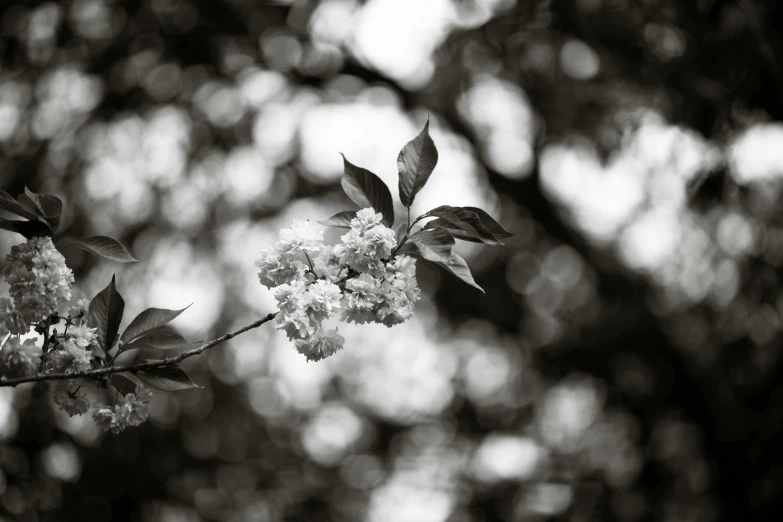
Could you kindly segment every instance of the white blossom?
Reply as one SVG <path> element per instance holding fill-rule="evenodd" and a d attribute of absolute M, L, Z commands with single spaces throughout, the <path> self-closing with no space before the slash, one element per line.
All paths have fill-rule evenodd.
<path fill-rule="evenodd" d="M 369 208 L 361 210 L 351 222 L 351 230 L 341 237 L 342 243 L 336 245 L 334 251 L 340 262 L 359 272 L 368 273 L 374 276 L 382 276 L 385 271 L 384 262 L 391 256 L 391 250 L 396 247 L 395 232 L 381 223 L 382 215 L 374 213 L 373 209 Z"/>
<path fill-rule="evenodd" d="M 148 418 L 151 408 L 152 393 L 149 389 L 141 385 L 137 385 L 135 392 L 126 394 L 124 404 L 115 406 L 115 414 L 119 422 L 123 427 L 140 425 Z"/>
<path fill-rule="evenodd" d="M 53 402 L 57 405 L 60 410 L 65 411 L 71 418 L 75 415 L 80 415 L 86 413 L 90 407 L 90 402 L 86 399 L 86 394 L 82 389 L 80 392 L 80 386 L 73 384 L 72 382 L 58 381 L 53 386 Z"/>
<path fill-rule="evenodd" d="M 9 378 L 18 378 L 33 375 L 37 372 L 40 361 L 41 353 L 41 348 L 36 344 L 37 338 L 27 339 L 23 341 L 17 336 L 10 336 L 0 351 L 0 375 Z"/>
<path fill-rule="evenodd" d="M 68 332 L 68 336 L 74 344 L 82 348 L 86 348 L 97 342 L 97 328 L 90 328 L 85 325 L 71 326 Z"/>
<path fill-rule="evenodd" d="M 284 284 L 275 288 L 275 297 L 278 302 L 278 307 L 279 311 L 276 318 L 276 328 L 285 330 L 290 339 L 303 339 L 315 332 L 316 328 L 315 325 L 311 325 L 310 319 L 305 310 L 305 302 L 306 284 L 302 281 L 298 281 L 291 284 Z"/>
<path fill-rule="evenodd" d="M 337 285 L 329 281 L 323 280 L 318 280 L 308 286 L 305 298 L 305 309 L 313 321 L 321 321 L 334 315 L 340 309 L 341 291 Z"/>
<path fill-rule="evenodd" d="M 81 318 L 80 320 L 80 324 L 83 324 L 86 319 L 90 303 L 88 299 L 78 299 L 75 305 L 69 307 L 68 314 L 72 319 L 77 317 Z"/>
<path fill-rule="evenodd" d="M 343 301 L 343 312 L 342 319 L 346 321 L 361 324 L 373 322 L 376 318 L 375 309 L 382 299 L 380 295 L 380 280 L 367 274 L 362 274 L 357 277 L 347 280 L 345 287 L 346 291 Z"/>
<path fill-rule="evenodd" d="M 338 334 L 337 329 L 333 329 L 325 332 L 321 329 L 307 339 L 295 341 L 295 346 L 298 352 L 306 356 L 307 361 L 318 361 L 323 359 L 332 355 L 342 348 L 344 343 L 344 338 Z"/>
<path fill-rule="evenodd" d="M 23 335 L 29 332 L 31 327 L 30 323 L 24 319 L 20 313 L 15 310 L 10 300 L 6 298 L 0 298 L 0 334 L 6 335 L 10 332 L 19 335 Z"/>
<path fill-rule="evenodd" d="M 305 355 L 308 360 L 321 360 L 342 348 L 344 340 L 335 330 L 323 331 L 322 322 L 340 313 L 343 320 L 356 323 L 378 322 L 391 326 L 412 317 L 414 303 L 419 300 L 419 290 L 416 282 L 414 261 L 405 255 L 389 262 L 396 244 L 395 233 L 382 223 L 383 216 L 369 207 L 358 211 L 341 243 L 334 247 L 323 246 L 321 231 L 311 228 L 308 222 L 296 221 L 291 228 L 282 231 L 276 247 L 264 249 L 256 262 L 261 283 L 273 290 L 278 306 L 276 328 L 284 330 L 299 352 Z"/>
<path fill-rule="evenodd" d="M 325 245 L 321 245 L 319 252 L 312 259 L 315 273 L 318 277 L 322 277 L 334 283 L 336 283 L 344 273 L 346 267 L 340 264 L 339 260 L 334 252 L 334 247 Z"/>
<path fill-rule="evenodd" d="M 121 432 L 126 427 L 119 419 L 112 408 L 105 406 L 95 410 L 92 415 L 93 419 L 98 426 L 105 431 L 111 430 L 112 433 L 116 434 Z"/>
<path fill-rule="evenodd" d="M 387 273 L 385 281 L 381 284 L 381 291 L 382 301 L 376 312 L 380 322 L 389 327 L 403 322 L 412 317 L 414 303 L 420 299 L 420 293 L 415 274 L 415 260 L 409 256 L 399 256 L 392 262 L 387 264 Z"/>
<path fill-rule="evenodd" d="M 254 265 L 259 268 L 259 279 L 262 284 L 270 288 L 289 283 L 303 278 L 308 266 L 305 261 L 300 260 L 294 252 L 281 253 L 277 248 L 266 247 L 260 254 Z"/>
<path fill-rule="evenodd" d="M 323 231 L 308 221 L 294 220 L 291 228 L 281 230 L 277 247 L 280 252 L 285 253 L 308 252 L 318 252 L 323 238 Z"/>
<path fill-rule="evenodd" d="M 6 257 L 6 263 L 1 273 L 10 287 L 8 292 L 14 301 L 15 309 L 28 324 L 39 321 L 55 311 L 59 304 L 71 300 L 71 285 L 74 280 L 73 273 L 65 264 L 65 260 L 61 253 L 57 251 L 50 237 L 33 237 L 23 244 L 12 247 L 11 251 Z M 27 333 L 19 331 L 14 333 Z"/>
<path fill-rule="evenodd" d="M 92 353 L 84 347 L 79 346 L 72 337 L 59 342 L 59 346 L 49 354 L 52 366 L 58 373 L 78 373 L 90 370 Z"/>
<path fill-rule="evenodd" d="M 376 213 L 373 208 L 370 207 L 359 210 L 351 222 L 351 227 L 360 231 L 360 232 L 364 232 L 365 230 L 382 224 L 383 217 L 381 213 Z"/>

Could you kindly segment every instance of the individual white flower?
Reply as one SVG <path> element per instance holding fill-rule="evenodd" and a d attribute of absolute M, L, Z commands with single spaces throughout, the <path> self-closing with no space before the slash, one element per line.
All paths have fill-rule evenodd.
<path fill-rule="evenodd" d="M 375 311 L 379 321 L 389 327 L 403 322 L 412 317 L 414 303 L 420 299 L 420 293 L 415 274 L 415 259 L 408 256 L 400 256 L 387 265 L 386 279 L 381 286 L 381 303 Z"/>
<path fill-rule="evenodd" d="M 340 264 L 339 260 L 334 252 L 334 247 L 322 244 L 318 253 L 313 258 L 311 254 L 311 257 L 317 277 L 322 277 L 332 282 L 337 282 L 345 270 L 344 266 Z"/>
<path fill-rule="evenodd" d="M 14 301 L 15 308 L 25 321 L 32 323 L 39 321 L 54 311 L 60 303 L 69 301 L 71 297 L 71 285 L 74 280 L 72 271 L 66 266 L 64 256 L 55 248 L 50 237 L 33 237 L 23 244 L 14 246 L 6 257 L 6 264 L 1 272 L 10 286 L 9 293 Z"/>
<path fill-rule="evenodd" d="M 308 252 L 318 252 L 323 238 L 323 230 L 314 225 L 308 221 L 294 220 L 291 228 L 281 230 L 277 247 L 280 252 L 285 253 Z"/>
<path fill-rule="evenodd" d="M 276 328 L 285 330 L 290 339 L 304 339 L 314 334 L 323 320 L 335 314 L 340 309 L 341 292 L 339 287 L 330 281 L 322 280 L 317 280 L 309 285 L 302 281 L 278 286 L 275 290 L 275 298 L 277 299 L 279 312 L 276 318 Z"/>
<path fill-rule="evenodd" d="M 85 325 L 71 326 L 68 332 L 68 336 L 73 343 L 82 348 L 86 348 L 97 342 L 97 328 L 90 328 Z"/>
<path fill-rule="evenodd" d="M 40 364 L 41 348 L 36 344 L 37 338 L 27 339 L 23 341 L 18 336 L 12 336 L 6 342 L 0 351 L 0 375 L 9 378 L 18 378 L 32 375 L 36 373 Z"/>
<path fill-rule="evenodd" d="M 372 207 L 370 207 L 359 210 L 351 222 L 351 228 L 357 229 L 359 232 L 363 232 L 367 229 L 381 224 L 383 217 L 381 213 L 376 213 Z"/>
<path fill-rule="evenodd" d="M 260 254 L 254 265 L 260 269 L 258 274 L 261 284 L 270 288 L 302 279 L 308 266 L 305 261 L 298 258 L 295 252 L 290 252 L 284 253 L 275 248 L 267 247 Z"/>
<path fill-rule="evenodd" d="M 111 430 L 112 433 L 117 434 L 124 430 L 126 426 L 118 417 L 115 413 L 115 411 L 107 406 L 105 406 L 95 410 L 92 416 L 96 424 L 105 431 Z"/>
<path fill-rule="evenodd" d="M 318 280 L 307 287 L 306 293 L 304 297 L 305 301 L 304 305 L 307 313 L 313 321 L 321 321 L 333 315 L 340 309 L 341 291 L 337 285 L 329 281 L 323 280 Z"/>
<path fill-rule="evenodd" d="M 346 290 L 342 305 L 343 309 L 342 319 L 348 322 L 363 324 L 371 322 L 376 319 L 375 308 L 381 300 L 380 291 L 380 281 L 368 274 L 362 274 L 357 277 L 348 279 L 345 286 Z"/>
<path fill-rule="evenodd" d="M 53 402 L 57 405 L 60 410 L 65 411 L 71 418 L 75 415 L 80 415 L 86 413 L 90 407 L 90 402 L 87 400 L 85 391 L 79 391 L 79 386 L 71 382 L 59 381 L 53 385 Z"/>
<path fill-rule="evenodd" d="M 9 332 L 18 335 L 23 335 L 29 332 L 31 327 L 30 323 L 24 319 L 20 313 L 15 310 L 10 300 L 6 298 L 0 298 L 0 332 L 4 332 L 5 335 Z"/>
<path fill-rule="evenodd" d="M 276 328 L 285 330 L 290 339 L 305 338 L 316 330 L 316 326 L 311 325 L 310 319 L 305 310 L 305 298 L 306 286 L 303 281 L 298 281 L 291 284 L 283 284 L 274 289 L 274 295 L 278 302 L 278 307 L 279 311 L 276 317 Z"/>
<path fill-rule="evenodd" d="M 78 373 L 90 370 L 92 353 L 88 350 L 76 344 L 73 338 L 68 338 L 61 342 L 56 350 L 52 351 L 50 355 L 51 364 L 56 371 L 60 373 Z"/>
<path fill-rule="evenodd" d="M 152 392 L 149 389 L 141 385 L 137 385 L 134 393 L 126 394 L 124 403 L 115 407 L 115 413 L 120 423 L 126 426 L 137 426 L 143 423 L 149 416 L 151 409 Z"/>
<path fill-rule="evenodd" d="M 88 299 L 78 299 L 75 305 L 69 307 L 68 312 L 68 316 L 72 318 L 81 318 L 80 322 L 82 325 L 86 318 L 89 308 L 90 303 Z"/>
<path fill-rule="evenodd" d="M 346 265 L 359 272 L 368 273 L 377 277 L 381 276 L 385 273 L 384 261 L 390 257 L 392 249 L 396 247 L 395 232 L 381 223 L 382 214 L 375 214 L 372 209 L 362 209 L 351 222 L 351 230 L 341 237 L 342 243 L 335 246 L 334 252 L 339 259 L 340 263 Z"/>
<path fill-rule="evenodd" d="M 321 329 L 313 335 L 306 339 L 295 341 L 295 346 L 298 352 L 306 356 L 307 361 L 318 361 L 332 355 L 342 348 L 344 343 L 344 338 L 338 334 L 337 329 L 333 329 L 325 332 Z"/>

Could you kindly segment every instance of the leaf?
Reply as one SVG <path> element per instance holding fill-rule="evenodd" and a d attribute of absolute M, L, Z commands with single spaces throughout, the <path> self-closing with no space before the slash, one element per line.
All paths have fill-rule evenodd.
<path fill-rule="evenodd" d="M 351 228 L 351 221 L 356 215 L 356 211 L 342 211 L 323 221 L 318 221 L 318 223 L 324 226 L 336 227 L 343 228 Z"/>
<path fill-rule="evenodd" d="M 191 305 L 187 305 L 189 306 L 179 310 L 152 308 L 146 309 L 134 318 L 123 333 L 120 339 L 125 343 L 131 342 L 138 337 L 148 331 L 168 323 L 177 317 Z"/>
<path fill-rule="evenodd" d="M 447 262 L 435 261 L 435 263 L 441 266 L 468 284 L 478 289 L 483 293 L 485 293 L 483 289 L 475 281 L 465 260 L 457 254 L 452 252 Z"/>
<path fill-rule="evenodd" d="M 343 154 L 344 164 L 344 174 L 341 181 L 341 185 L 349 198 L 362 208 L 372 207 L 377 212 L 381 213 L 383 217 L 383 223 L 388 227 L 392 227 L 394 220 L 393 202 L 389 188 L 378 176 L 368 170 L 352 165 Z"/>
<path fill-rule="evenodd" d="M 500 240 L 512 237 L 516 235 L 507 231 L 485 211 L 479 208 L 467 206 L 465 209 L 473 212 L 479 216 L 481 223 L 491 231 L 494 236 Z"/>
<path fill-rule="evenodd" d="M 395 229 L 395 238 L 398 245 L 401 243 L 407 231 L 407 224 L 405 223 L 400 223 Z"/>
<path fill-rule="evenodd" d="M 421 230 L 409 236 L 410 240 L 414 242 L 421 252 L 422 258 L 436 262 L 447 262 L 450 258 L 451 251 L 455 243 L 454 237 L 446 230 L 442 228 L 427 230 Z"/>
<path fill-rule="evenodd" d="M 406 242 L 402 247 L 398 249 L 397 254 L 400 255 L 421 255 L 421 250 L 415 245 L 417 244 L 410 242 Z"/>
<path fill-rule="evenodd" d="M 412 204 L 416 195 L 426 184 L 438 161 L 438 153 L 434 143 L 429 134 L 429 118 L 421 132 L 415 139 L 406 144 L 399 153 L 397 160 L 399 179 L 398 185 L 401 202 L 409 209 Z"/>
<path fill-rule="evenodd" d="M 444 205 L 431 210 L 421 217 L 437 217 L 441 219 L 437 226 L 440 226 L 450 231 L 455 238 L 464 240 L 492 245 L 502 246 L 505 244 L 494 235 L 490 229 L 483 224 L 480 217 L 474 212 L 462 207 L 456 207 Z"/>
<path fill-rule="evenodd" d="M 2 209 L 22 217 L 32 220 L 37 220 L 38 216 L 35 212 L 31 211 L 14 199 L 11 195 L 0 189 L 0 209 Z"/>
<path fill-rule="evenodd" d="M 129 393 L 135 393 L 137 383 L 126 377 L 121 374 L 113 374 L 110 378 L 111 385 L 115 387 L 122 396 L 126 395 Z"/>
<path fill-rule="evenodd" d="M 111 261 L 123 263 L 138 263 L 139 261 L 132 256 L 119 242 L 111 238 L 104 236 L 91 236 L 71 243 L 63 248 L 77 247 Z"/>
<path fill-rule="evenodd" d="M 0 229 L 2 229 L 21 234 L 26 238 L 29 239 L 33 237 L 51 237 L 53 233 L 49 226 L 36 220 L 25 221 L 19 220 L 9 220 L 4 218 L 0 218 Z"/>
<path fill-rule="evenodd" d="M 122 353 L 126 351 L 134 349 L 147 348 L 163 349 L 180 348 L 195 343 L 190 343 L 171 326 L 164 325 L 152 329 L 145 332 L 129 343 L 121 343 L 122 345 L 119 349 L 118 353 Z"/>
<path fill-rule="evenodd" d="M 37 215 L 47 223 L 54 232 L 58 228 L 62 211 L 62 201 L 55 196 L 47 194 L 38 194 L 25 187 L 25 192 L 24 196 L 32 202 L 37 210 Z M 22 200 L 22 194 L 18 199 Z"/>
<path fill-rule="evenodd" d="M 25 188 L 26 192 L 19 195 L 17 199 L 20 205 L 31 212 L 38 217 L 43 217 L 43 211 L 39 205 L 38 202 L 37 194 L 29 192 L 29 189 Z M 30 194 L 36 196 L 34 200 Z"/>
<path fill-rule="evenodd" d="M 193 382 L 187 374 L 179 366 L 173 365 L 141 371 L 137 372 L 136 376 L 145 383 L 154 388 L 164 391 L 175 391 L 201 387 Z"/>
<path fill-rule="evenodd" d="M 101 348 L 104 352 L 108 352 L 114 344 L 117 339 L 117 334 L 124 310 L 124 301 L 121 295 L 117 291 L 115 285 L 115 277 L 113 276 L 109 285 L 92 299 L 88 309 L 87 319 L 89 324 L 93 327 L 97 329 L 98 343 Z"/>

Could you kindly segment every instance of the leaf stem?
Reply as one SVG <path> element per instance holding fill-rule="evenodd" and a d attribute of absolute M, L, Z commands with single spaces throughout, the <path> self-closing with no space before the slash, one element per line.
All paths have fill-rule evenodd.
<path fill-rule="evenodd" d="M 188 358 L 197 355 L 247 331 L 258 327 L 267 322 L 271 321 L 278 314 L 274 312 L 267 315 L 260 319 L 233 332 L 226 334 L 198 347 L 168 358 L 121 366 L 112 366 L 68 374 L 45 374 L 41 373 L 37 375 L 0 381 L 0 387 L 16 386 L 24 383 L 54 380 L 68 380 L 80 378 L 92 378 L 124 372 L 136 372 L 175 365 Z"/>

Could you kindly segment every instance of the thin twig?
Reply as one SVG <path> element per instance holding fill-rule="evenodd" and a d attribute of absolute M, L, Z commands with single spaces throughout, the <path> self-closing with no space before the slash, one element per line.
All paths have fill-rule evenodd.
<path fill-rule="evenodd" d="M 202 353 L 207 350 L 249 330 L 256 328 L 273 319 L 277 313 L 271 313 L 262 318 L 233 332 L 224 335 L 198 347 L 168 358 L 121 366 L 111 366 L 82 372 L 67 374 L 41 374 L 20 378 L 5 380 L 0 380 L 0 387 L 8 387 L 30 382 L 39 382 L 51 380 L 68 380 L 80 378 L 94 378 L 124 372 L 136 372 L 174 365 L 188 358 Z"/>

